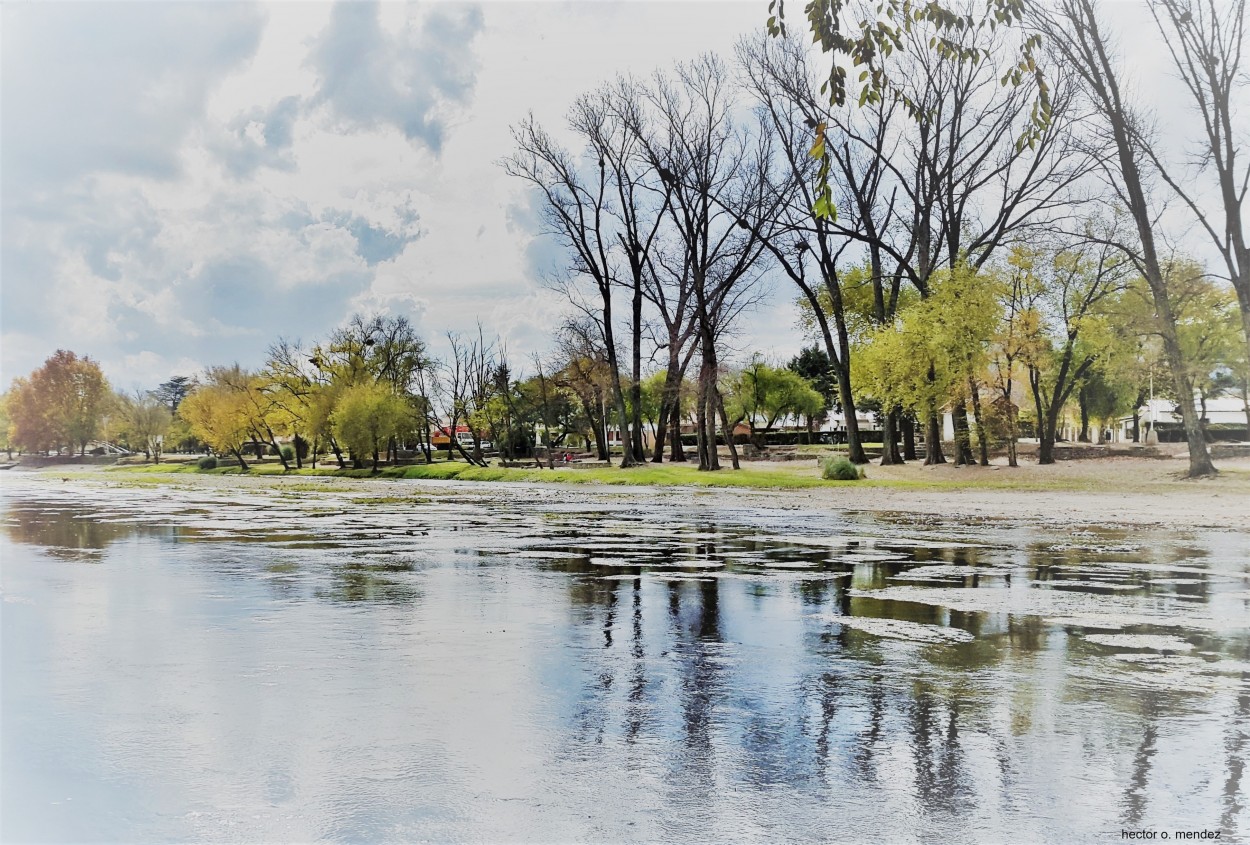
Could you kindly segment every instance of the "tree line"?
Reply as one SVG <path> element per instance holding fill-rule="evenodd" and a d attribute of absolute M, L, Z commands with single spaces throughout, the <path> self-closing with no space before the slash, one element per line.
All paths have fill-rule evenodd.
<path fill-rule="evenodd" d="M 271 345 L 265 365 L 254 371 L 235 365 L 210 367 L 198 377 L 177 376 L 149 391 L 113 392 L 96 362 L 61 349 L 29 377 L 16 380 L 0 404 L 4 447 L 32 452 L 134 451 L 158 463 L 164 451 L 209 451 L 234 457 L 245 471 L 251 455 L 273 454 L 289 470 L 328 454 L 342 469 L 404 458 L 433 461 L 441 446 L 448 455 L 483 465 L 487 451 L 509 461 L 541 457 L 554 464 L 555 451 L 590 444 L 601 461 L 611 459 L 610 373 L 601 348 L 587 348 L 584 333 L 572 320 L 561 331 L 562 342 L 552 354 L 525 362 L 523 374 L 511 363 L 504 345 L 479 331 L 475 336 L 448 335 L 449 356 L 436 360 L 405 316 L 356 316 L 322 342 L 308 344 L 282 339 Z M 819 350 L 811 349 L 785 367 L 771 365 L 759 357 L 726 381 L 731 416 L 748 427 L 753 441 L 763 447 L 763 437 L 785 420 L 804 419 L 809 432 L 823 420 L 832 400 L 805 376 L 827 369 Z M 640 414 L 654 433 L 666 377 L 657 371 L 642 382 Z M 679 387 L 681 413 L 685 414 L 692 385 Z"/>
<path fill-rule="evenodd" d="M 817 0 L 806 7 L 805 38 L 788 30 L 780 1 L 766 35 L 743 38 L 731 57 L 706 55 L 643 79 L 622 76 L 575 99 L 562 125 L 548 128 L 531 116 L 515 124 L 503 169 L 529 186 L 542 212 L 544 233 L 561 244 L 565 258 L 544 280 L 567 297 L 571 314 L 558 331 L 555 357 L 525 357 L 523 380 L 500 341 L 452 334 L 448 361 L 436 363 L 403 317 L 357 318 L 319 345 L 278 342 L 260 372 L 212 367 L 180 416 L 219 451 L 241 454 L 243 443 L 293 441 L 378 460 L 407 443 L 430 455 L 430 432 L 445 429 L 463 458 L 480 463 L 483 431 L 505 455 L 540 436 L 549 448 L 579 425 L 605 461 L 612 433 L 623 443 L 622 464 L 686 459 L 681 423 L 692 420 L 699 469 L 719 469 L 721 442 L 737 467 L 736 426 L 767 429 L 770 415 L 754 399 L 766 361 L 730 372 L 745 317 L 777 285 L 789 285 L 824 368 L 808 369 L 806 389 L 823 385 L 824 405 L 843 409 L 850 458 L 868 460 L 854 407 L 879 413 L 884 463 L 913 459 L 922 435 L 927 463 L 945 462 L 941 420 L 952 417 L 954 463 L 987 462 L 989 448 L 1005 443 L 1012 463 L 1023 424 L 1039 438 L 1040 461 L 1050 462 L 1065 413 L 1102 422 L 1140 407 L 1147 383 L 1174 401 L 1188 441 L 1190 475 L 1213 473 L 1202 422 L 1208 398 L 1239 390 L 1246 402 L 1250 340 L 1250 273 L 1242 210 L 1248 179 L 1238 86 L 1245 19 L 1245 0 L 1150 0 L 1148 7 L 1195 120 L 1185 141 L 1200 154 L 1182 164 L 1160 141 L 1146 102 L 1136 99 L 1094 0 L 1063 0 L 1049 5 L 993 0 L 983 7 Z M 1184 254 L 1167 207 L 1183 207 L 1220 262 L 1208 267 Z M 809 395 L 785 413 L 803 416 Z M 454 436 L 462 424 L 471 431 L 471 444 Z"/>
<path fill-rule="evenodd" d="M 716 430 L 730 444 L 732 424 L 720 386 L 721 364 L 743 319 L 770 279 L 786 279 L 806 309 L 809 329 L 829 359 L 841 406 L 849 409 L 867 392 L 883 407 L 886 444 L 914 423 L 924 428 L 928 462 L 944 462 L 939 425 L 944 411 L 954 418 L 956 463 L 976 460 L 971 444 L 996 404 L 1031 403 L 1043 433 L 1043 460 L 1051 460 L 1055 421 L 1070 395 L 1089 394 L 1088 381 L 1105 376 L 1111 357 L 1095 323 L 1129 288 L 1145 296 L 1151 319 L 1135 328 L 1153 339 L 1188 439 L 1192 476 L 1213 473 L 1194 398 L 1202 364 L 1193 357 L 1178 303 L 1186 297 L 1193 267 L 1175 245 L 1183 232 L 1162 225 L 1160 211 L 1170 202 L 1184 204 L 1224 264 L 1197 271 L 1234 296 L 1244 348 L 1250 328 L 1250 281 L 1241 210 L 1247 176 L 1236 100 L 1245 14 L 1244 1 L 1153 0 L 1148 7 L 1198 120 L 1188 141 L 1201 150 L 1197 162 L 1178 167 L 1159 142 L 1145 103 L 1136 103 L 1093 0 L 1069 0 L 1049 5 L 997 0 L 983 6 L 818 0 L 805 6 L 805 29 L 816 49 L 788 30 L 780 1 L 766 36 L 745 38 L 730 59 L 710 54 L 642 79 L 623 76 L 575 100 L 562 127 L 544 127 L 532 116 L 515 125 L 506 171 L 530 184 L 543 211 L 546 233 L 564 245 L 568 261 L 548 278 L 593 328 L 612 368 L 612 406 L 619 429 L 633 432 L 623 463 L 643 460 L 638 400 L 645 361 L 661 360 L 671 388 L 662 398 L 661 430 L 673 419 L 676 386 L 691 373 L 700 468 L 717 469 Z M 1023 259 L 1034 269 L 1006 302 L 1000 287 Z M 851 459 L 867 460 L 853 414 L 846 417 Z M 1008 314 L 1007 353 L 995 346 L 999 310 Z M 1012 345 L 1028 336 L 1027 357 Z M 886 462 L 907 457 L 887 449 Z M 1203 202 L 1202 187 L 1218 196 Z"/>

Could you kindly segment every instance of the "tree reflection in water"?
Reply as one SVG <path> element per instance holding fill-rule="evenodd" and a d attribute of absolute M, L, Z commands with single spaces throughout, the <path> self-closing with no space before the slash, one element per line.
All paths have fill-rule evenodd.
<path fill-rule="evenodd" d="M 1246 807 L 1245 798 L 1242 792 L 1242 780 L 1246 764 L 1247 748 L 1247 740 L 1250 735 L 1250 672 L 1242 674 L 1243 691 L 1237 698 L 1237 705 L 1226 729 L 1225 747 L 1227 756 L 1227 773 L 1224 786 L 1224 811 L 1221 818 L 1221 827 L 1225 830 L 1233 830 L 1239 816 Z"/>
<path fill-rule="evenodd" d="M 1124 823 L 1130 827 L 1140 825 L 1148 803 L 1148 789 L 1152 762 L 1157 749 L 1157 743 L 1159 704 L 1156 694 L 1152 691 L 1145 691 L 1142 697 L 1140 717 L 1142 721 L 1141 739 L 1134 756 L 1130 776 L 1126 786 L 1124 801 Z"/>
<path fill-rule="evenodd" d="M 96 563 L 102 559 L 104 551 L 111 545 L 133 537 L 152 537 L 168 542 L 178 542 L 183 530 L 176 526 L 155 526 L 133 521 L 102 521 L 99 514 L 86 509 L 68 507 L 52 510 L 44 503 L 8 502 L 3 523 L 5 533 L 11 541 L 44 548 L 47 554 L 61 559 Z"/>
<path fill-rule="evenodd" d="M 980 547 L 901 544 L 897 537 L 840 542 L 839 533 L 883 531 L 866 516 L 787 537 L 775 528 L 694 519 L 666 534 L 656 529 L 660 515 L 562 514 L 548 525 L 518 500 L 497 505 L 506 520 L 465 522 L 454 506 L 422 506 L 429 535 L 401 534 L 399 550 L 365 508 L 337 502 L 323 534 L 290 520 L 266 533 L 238 512 L 238 532 L 113 521 L 116 508 L 98 497 L 95 511 L 54 502 L 9 503 L 4 539 L 69 559 L 117 561 L 84 577 L 27 549 L 17 578 L 6 572 L 6 596 L 39 598 L 4 615 L 54 635 L 24 638 L 88 656 L 70 672 L 40 676 L 60 706 L 77 705 L 82 667 L 128 661 L 128 680 L 154 667 L 198 684 L 198 698 L 164 682 L 161 701 L 202 735 L 228 734 L 254 758 L 291 756 L 289 725 L 278 713 L 301 695 L 329 702 L 327 722 L 350 725 L 339 744 L 396 779 L 369 781 L 367 798 L 316 784 L 296 765 L 273 787 L 269 769 L 249 781 L 249 760 L 204 755 L 182 771 L 238 770 L 245 786 L 273 803 L 334 795 L 325 829 L 350 839 L 396 830 L 397 807 L 419 790 L 425 803 L 453 806 L 446 839 L 498 839 L 474 820 L 507 801 L 529 801 L 562 819 L 607 818 L 581 838 L 691 839 L 702 826 L 739 811 L 756 838 L 838 837 L 843 817 L 878 822 L 882 840 L 908 838 L 922 824 L 936 841 L 1087 838 L 1114 824 L 1152 824 L 1173 783 L 1199 784 L 1184 795 L 1231 833 L 1246 824 L 1245 769 L 1250 713 L 1246 676 L 1193 676 L 1176 689 L 1149 690 L 1163 666 L 1117 659 L 1078 620 L 1014 611 L 1057 581 L 1073 582 L 1099 560 L 1147 603 L 1228 607 L 1244 562 L 1235 549 L 1225 570 L 1203 578 L 1197 547 L 1090 552 L 1017 530 L 988 537 Z M 141 695 L 110 711 L 110 698 L 83 700 L 86 725 L 102 719 L 138 736 L 177 728 Z M 1178 671 L 1198 659 L 1248 660 L 1246 633 L 1185 631 L 1193 655 L 1165 670 Z M 157 661 L 131 638 L 75 625 L 124 622 L 145 632 L 163 618 L 178 655 Z M 539 795 L 513 780 L 493 793 L 484 776 L 507 755 L 510 772 L 552 772 Z M 301 738 L 300 759 L 328 759 L 325 730 Z M 923 601 L 926 567 L 935 567 L 927 585 L 960 596 L 955 608 Z M 1191 738 L 1214 749 L 1208 760 L 1182 759 L 1175 751 Z M 265 701 L 234 720 L 217 698 Z M 873 596 L 860 592 L 894 588 L 911 575 L 918 587 Z M 570 829 L 538 827 L 533 838 L 561 838 Z M 100 771 L 115 763 L 111 746 L 93 762 Z M 1089 607 L 1124 607 L 1088 591 Z M 46 587 L 57 569 L 74 591 Z M 30 672 L 59 666 L 31 653 Z M 167 732 L 163 747 L 188 748 L 181 736 Z M 73 598 L 77 612 L 46 611 Z"/>

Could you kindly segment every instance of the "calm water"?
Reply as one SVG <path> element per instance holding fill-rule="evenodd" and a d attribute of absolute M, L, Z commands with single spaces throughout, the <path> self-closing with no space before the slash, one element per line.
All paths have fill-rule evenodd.
<path fill-rule="evenodd" d="M 3 484 L 0 838 L 6 841 L 728 841 L 1119 842 L 1121 829 L 1221 829 L 1221 841 L 1248 841 L 1250 828 L 1250 537 L 1234 532 L 1088 531 L 785 509 L 773 497 L 646 491 L 598 496 L 574 489 L 391 485 L 388 498 L 314 483 L 240 489 L 109 487 L 12 475 Z"/>

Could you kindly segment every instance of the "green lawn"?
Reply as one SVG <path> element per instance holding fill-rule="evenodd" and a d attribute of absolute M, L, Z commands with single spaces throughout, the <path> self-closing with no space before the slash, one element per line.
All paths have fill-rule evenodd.
<path fill-rule="evenodd" d="M 738 473 L 727 468 L 715 473 L 699 472 L 693 464 L 645 464 L 635 468 L 601 467 L 541 469 L 533 467 L 478 467 L 459 461 L 384 468 L 379 472 L 324 467 L 284 472 L 276 460 L 250 464 L 250 476 L 328 476 L 345 480 L 336 489 L 349 488 L 353 478 L 453 480 L 484 482 L 552 483 L 774 489 L 805 489 L 848 485 L 918 491 L 948 491 L 973 490 L 1105 492 L 1109 486 L 1122 492 L 1165 494 L 1177 489 L 1179 466 L 1166 472 L 1116 474 L 1115 465 L 1094 461 L 1081 463 L 1080 473 L 1055 473 L 1030 465 L 1017 469 L 990 471 L 972 468 L 934 474 L 914 464 L 902 471 L 881 469 L 871 464 L 866 467 L 867 478 L 859 481 L 828 481 L 821 479 L 815 459 L 790 462 L 746 462 Z M 238 466 L 199 471 L 194 463 L 168 463 L 159 465 L 132 465 L 110 468 L 107 473 L 123 483 L 146 484 L 171 483 L 177 475 L 240 475 Z M 1218 480 L 1197 482 L 1212 493 L 1250 494 L 1250 472 L 1233 468 L 1223 470 Z M 319 489 L 326 482 L 304 483 L 308 489 Z M 66 472 L 76 478 L 80 473 Z"/>
<path fill-rule="evenodd" d="M 458 461 L 385 468 L 380 471 L 326 468 L 292 470 L 285 473 L 278 462 L 251 463 L 247 474 L 261 476 L 328 476 L 348 478 L 420 479 L 478 481 L 583 483 L 595 484 L 776 488 L 804 488 L 851 483 L 823 481 L 813 464 L 775 469 L 758 469 L 752 467 L 741 472 L 724 471 L 717 473 L 699 472 L 694 465 L 648 465 L 627 469 L 613 467 L 541 469 L 537 468 L 479 467 Z M 130 474 L 242 474 L 237 466 L 200 471 L 194 464 L 117 466 L 109 471 Z"/>

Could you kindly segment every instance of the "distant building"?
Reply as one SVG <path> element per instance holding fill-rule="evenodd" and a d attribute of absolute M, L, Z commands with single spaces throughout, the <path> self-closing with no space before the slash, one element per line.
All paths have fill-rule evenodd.
<path fill-rule="evenodd" d="M 1248 423 L 1248 415 L 1245 403 L 1240 397 L 1223 397 L 1207 400 L 1203 422 L 1206 426 L 1232 429 L 1229 434 L 1241 434 L 1228 439 L 1247 439 L 1246 427 Z M 1148 401 L 1136 411 L 1143 441 L 1152 423 L 1158 426 L 1159 432 L 1174 431 L 1182 427 L 1182 420 L 1173 401 L 1164 399 L 1153 399 Z M 1132 441 L 1134 417 L 1131 413 L 1121 418 L 1114 432 L 1114 439 Z M 1202 413 L 1201 403 L 1195 399 L 1195 411 Z"/>

